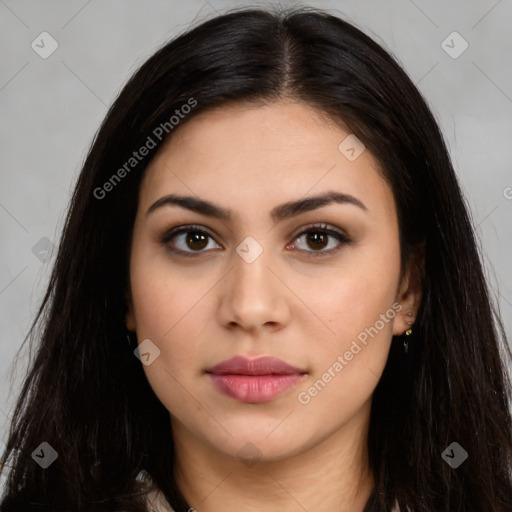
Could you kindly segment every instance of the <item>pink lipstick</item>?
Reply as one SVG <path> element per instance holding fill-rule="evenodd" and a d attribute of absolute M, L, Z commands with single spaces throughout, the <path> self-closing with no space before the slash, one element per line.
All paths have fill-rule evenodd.
<path fill-rule="evenodd" d="M 269 401 L 293 387 L 301 380 L 307 372 L 302 369 L 296 368 L 277 358 L 266 356 L 251 360 L 241 356 L 237 356 L 220 363 L 207 371 L 215 387 L 222 393 L 237 400 L 248 403 L 257 403 Z"/>

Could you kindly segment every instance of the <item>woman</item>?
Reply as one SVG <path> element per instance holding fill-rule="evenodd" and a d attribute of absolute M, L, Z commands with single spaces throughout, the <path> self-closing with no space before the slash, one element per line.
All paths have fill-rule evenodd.
<path fill-rule="evenodd" d="M 282 13 L 255 9 L 234 11 L 206 22 L 165 45 L 135 73 L 112 106 L 93 143 L 74 192 L 51 281 L 31 334 L 42 328 L 38 349 L 18 401 L 2 463 L 12 468 L 0 510 L 141 510 L 210 511 L 228 510 L 401 511 L 512 511 L 510 384 L 506 369 L 511 354 L 500 319 L 493 311 L 468 213 L 440 131 L 420 93 L 390 55 L 353 25 L 319 10 L 301 8 Z"/>

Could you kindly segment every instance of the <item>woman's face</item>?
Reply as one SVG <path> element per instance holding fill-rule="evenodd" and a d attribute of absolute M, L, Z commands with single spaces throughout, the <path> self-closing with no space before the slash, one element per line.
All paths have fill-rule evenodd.
<path fill-rule="evenodd" d="M 301 103 L 281 102 L 262 107 L 232 105 L 198 115 L 176 130 L 149 165 L 141 185 L 130 259 L 131 299 L 127 316 L 127 328 L 136 331 L 146 375 L 152 388 L 171 415 L 175 440 L 188 439 L 221 455 L 275 460 L 298 454 L 334 436 L 340 440 L 366 431 L 372 395 L 385 365 L 393 334 L 403 334 L 409 320 L 407 279 L 399 283 L 400 263 L 398 222 L 392 191 L 377 171 L 376 160 L 344 131 L 328 122 L 318 112 Z M 161 199 L 170 196 L 191 198 L 181 204 Z M 184 226 L 182 233 L 166 234 Z M 273 360 L 252 361 L 264 357 L 277 358 Z M 242 358 L 219 365 L 233 357 Z"/>

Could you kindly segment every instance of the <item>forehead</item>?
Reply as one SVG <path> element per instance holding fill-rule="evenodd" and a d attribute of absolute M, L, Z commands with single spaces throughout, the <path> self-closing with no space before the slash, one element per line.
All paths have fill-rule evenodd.
<path fill-rule="evenodd" d="M 279 156 L 299 159 L 304 155 L 310 160 L 315 157 L 322 162 L 331 155 L 338 155 L 338 140 L 349 132 L 335 125 L 331 119 L 312 107 L 303 103 L 288 100 L 261 105 L 256 105 L 245 103 L 228 104 L 196 115 L 175 130 L 171 137 L 159 152 L 155 160 L 159 157 L 167 158 L 171 153 L 177 161 L 187 152 L 193 153 L 188 157 L 218 161 L 236 158 L 243 160 L 245 155 L 259 154 L 259 160 L 265 158 L 279 160 Z"/>
<path fill-rule="evenodd" d="M 304 102 L 281 101 L 264 105 L 231 104 L 198 114 L 176 128 L 171 137 L 160 149 L 147 169 L 141 187 L 141 203 L 145 205 L 166 193 L 182 193 L 221 202 L 234 209 L 252 204 L 267 202 L 270 210 L 272 204 L 334 189 L 351 195 L 366 197 L 368 202 L 390 212 L 395 209 L 391 191 L 380 173 L 378 163 L 367 149 L 351 162 L 339 147 L 352 134 Z"/>

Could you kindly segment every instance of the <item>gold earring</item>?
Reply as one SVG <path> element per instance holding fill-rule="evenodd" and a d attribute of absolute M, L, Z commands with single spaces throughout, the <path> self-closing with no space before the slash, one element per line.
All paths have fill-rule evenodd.
<path fill-rule="evenodd" d="M 406 336 L 408 336 L 412 334 L 412 329 L 411 327 L 405 332 Z M 413 322 L 405 322 L 410 326 L 414 325 L 413 324 Z M 407 313 L 407 316 L 411 317 L 413 316 L 411 312 Z"/>
<path fill-rule="evenodd" d="M 403 341 L 403 348 L 404 354 L 408 354 L 409 347 L 407 346 L 409 345 L 407 336 L 408 337 L 412 332 L 412 329 L 410 329 L 406 331 L 406 337 Z"/>
<path fill-rule="evenodd" d="M 407 337 L 411 335 L 412 334 L 412 330 L 411 326 L 413 325 L 413 322 L 406 322 L 410 327 L 406 330 L 405 334 L 406 338 L 403 341 L 403 348 L 404 354 L 408 355 L 408 341 Z M 410 317 L 412 317 L 413 316 L 411 312 L 410 312 L 406 315 Z"/>

